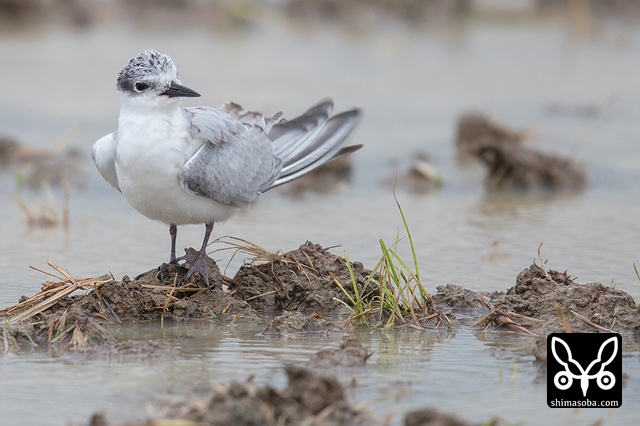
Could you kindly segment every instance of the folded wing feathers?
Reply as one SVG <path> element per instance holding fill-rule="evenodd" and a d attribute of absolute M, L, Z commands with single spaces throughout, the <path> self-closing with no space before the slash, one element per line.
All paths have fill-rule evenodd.
<path fill-rule="evenodd" d="M 357 150 L 361 146 L 343 148 L 359 121 L 361 114 L 360 110 L 354 109 L 336 115 L 321 123 L 317 128 L 313 128 L 309 134 L 298 135 L 299 139 L 289 143 L 296 148 L 281 150 L 286 154 L 279 156 L 282 160 L 282 169 L 278 177 L 269 188 L 275 187 L 293 180 L 311 171 L 329 161 Z M 279 138 L 283 138 L 288 135 L 283 135 Z"/>
<path fill-rule="evenodd" d="M 255 141 L 247 145 L 239 152 L 225 161 L 231 161 L 237 155 L 249 155 L 256 169 L 252 172 L 226 163 L 213 169 L 204 164 L 211 162 L 211 158 L 222 155 L 225 145 L 209 146 L 185 166 L 181 179 L 188 181 L 190 190 L 226 203 L 241 206 L 250 202 L 260 193 L 300 177 L 327 162 L 348 154 L 360 148 L 360 145 L 343 147 L 360 120 L 361 112 L 357 108 L 330 117 L 334 103 L 328 99 L 320 102 L 310 108 L 300 116 L 288 121 L 279 113 L 270 118 L 266 117 L 259 113 L 244 111 L 239 104 L 228 103 L 218 108 L 235 120 L 215 120 L 215 110 L 199 107 L 189 108 L 192 114 L 192 121 L 202 137 L 211 141 L 219 140 L 222 136 L 219 132 L 225 133 L 229 136 L 243 134 L 242 139 L 256 141 L 266 136 L 272 143 L 254 145 Z M 235 172 L 244 174 L 231 180 L 213 176 L 192 176 L 196 168 L 206 174 L 215 174 L 226 168 L 224 175 Z M 205 162 L 197 167 L 190 165 L 194 161 Z M 203 185 L 209 181 L 217 182 L 216 186 Z M 216 126 L 211 126 L 212 119 L 216 121 Z M 261 161 L 268 157 L 274 161 Z M 245 130 L 234 127 L 236 124 Z"/>
<path fill-rule="evenodd" d="M 329 100 L 324 100 L 310 108 L 300 116 L 289 121 L 283 121 L 273 126 L 269 133 L 269 138 L 273 141 L 274 155 L 283 159 L 290 156 L 299 149 L 310 143 L 321 130 L 333 108 L 333 103 Z"/>
<path fill-rule="evenodd" d="M 358 110 L 351 110 L 337 115 L 330 118 L 322 128 L 322 131 L 305 146 L 283 159 L 283 174 L 287 174 L 297 170 L 301 169 L 326 155 L 328 160 L 333 154 L 339 150 L 342 144 L 349 136 L 357 123 Z"/>

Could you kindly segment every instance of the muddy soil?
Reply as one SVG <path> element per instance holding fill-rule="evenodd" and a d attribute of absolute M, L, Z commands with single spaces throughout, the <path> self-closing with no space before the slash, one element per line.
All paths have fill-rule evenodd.
<path fill-rule="evenodd" d="M 21 322 L 12 322 L 8 307 L 0 313 L 8 326 L 1 329 L 5 350 L 19 351 L 22 346 L 54 347 L 59 351 L 72 349 L 84 354 L 101 354 L 118 359 L 144 359 L 149 356 L 168 356 L 173 349 L 165 342 L 117 340 L 119 324 L 153 320 L 191 321 L 241 317 L 270 322 L 262 334 L 295 336 L 338 331 L 341 336 L 353 328 L 345 303 L 349 300 L 336 281 L 354 298 L 353 281 L 362 296 L 369 271 L 357 262 L 351 264 L 354 282 L 344 259 L 315 244 L 308 242 L 293 251 L 282 254 L 270 254 L 267 261 L 244 264 L 232 279 L 224 277 L 213 260 L 208 259 L 211 287 L 207 288 L 198 273 L 180 286 L 175 286 L 188 271 L 184 265 L 164 265 L 133 279 L 99 281 L 86 294 L 64 297 Z M 485 331 L 506 330 L 532 337 L 524 340 L 527 352 L 536 354 L 542 368 L 546 364 L 544 345 L 546 335 L 553 332 L 600 332 L 612 330 L 628 337 L 640 333 L 640 313 L 634 299 L 627 293 L 599 283 L 579 284 L 566 272 L 550 270 L 535 263 L 519 273 L 514 286 L 505 292 L 476 292 L 451 284 L 438 287 L 432 298 L 436 311 L 429 315 L 449 319 L 438 326 L 458 327 L 471 326 Z M 215 387 L 211 395 L 179 405 L 166 404 L 159 408 L 159 416 L 212 424 L 356 424 L 369 424 L 372 420 L 347 404 L 343 387 L 329 372 L 344 368 L 365 368 L 371 352 L 356 339 L 341 341 L 338 348 L 321 350 L 302 367 L 287 366 L 289 385 L 283 391 L 270 387 L 256 388 L 249 380 Z M 407 414 L 405 423 L 409 425 L 435 424 L 456 425 L 465 423 L 449 415 L 426 409 Z M 375 303 L 379 290 L 369 282 L 364 297 L 365 302 Z M 95 414 L 90 425 L 109 425 L 104 417 Z M 411 323 L 418 332 L 426 332 L 418 326 L 425 318 L 413 318 Z M 64 288 L 70 283 L 48 283 L 44 289 Z"/>
<path fill-rule="evenodd" d="M 298 336 L 309 335 L 315 333 L 324 333 L 332 331 L 338 331 L 339 327 L 332 321 L 325 319 L 318 313 L 307 314 L 297 311 L 286 311 L 271 320 L 262 335 Z"/>
<path fill-rule="evenodd" d="M 392 171 L 384 178 L 380 180 L 380 184 L 390 189 L 397 188 L 401 188 L 414 193 L 425 193 L 433 191 L 443 186 L 443 179 L 436 167 L 434 166 L 430 157 L 425 151 L 419 151 L 406 158 L 401 161 L 392 161 L 390 164 Z"/>
<path fill-rule="evenodd" d="M 263 317 L 271 320 L 265 334 L 292 334 L 336 329 L 333 323 L 322 316 L 334 316 L 349 310 L 339 301 L 348 299 L 335 281 L 341 282 L 345 289 L 353 295 L 353 287 L 345 259 L 331 253 L 318 245 L 308 242 L 298 249 L 281 255 L 273 255 L 269 262 L 247 264 L 241 268 L 233 279 L 224 278 L 214 261 L 208 258 L 209 276 L 211 285 L 208 289 L 200 274 L 195 274 L 178 286 L 187 271 L 185 265 L 165 264 L 133 279 L 127 276 L 120 280 L 112 280 L 93 287 L 93 291 L 80 295 L 64 297 L 52 306 L 7 331 L 17 341 L 26 340 L 45 344 L 53 340 L 87 348 L 99 346 L 117 348 L 117 343 L 108 329 L 124 322 L 137 322 L 161 319 L 180 321 L 241 316 L 247 318 Z M 361 263 L 356 262 L 351 266 L 360 291 L 368 274 Z M 73 326 L 74 332 L 58 338 L 58 332 Z M 6 316 L 5 311 L 0 311 L 2 317 Z"/>
<path fill-rule="evenodd" d="M 176 286 L 188 271 L 184 265 L 164 265 L 133 279 L 126 276 L 120 281 L 113 280 L 101 283 L 85 294 L 65 297 L 36 315 L 2 331 L 17 341 L 25 340 L 37 343 L 70 343 L 74 346 L 108 346 L 111 350 L 119 344 L 109 330 L 118 324 L 161 319 L 179 321 L 203 319 L 244 317 L 270 321 L 263 334 L 290 335 L 349 330 L 350 324 L 346 319 L 349 301 L 343 289 L 355 298 L 351 276 L 345 259 L 330 252 L 318 245 L 308 242 L 293 251 L 272 256 L 269 261 L 244 264 L 232 279 L 223 277 L 214 261 L 208 259 L 211 287 L 207 288 L 201 276 L 195 273 L 184 285 Z M 505 292 L 475 292 L 456 285 L 439 286 L 433 298 L 438 316 L 449 313 L 451 318 L 470 318 L 480 326 L 494 326 L 539 336 L 560 331 L 591 332 L 611 330 L 623 333 L 640 332 L 640 314 L 633 298 L 627 293 L 599 283 L 577 284 L 567 273 L 550 270 L 534 264 L 517 275 L 515 286 Z M 350 267 L 359 292 L 365 301 L 375 302 L 379 290 L 370 282 L 363 293 L 369 272 L 360 262 L 353 262 Z M 6 308 L 0 316 L 8 317 Z M 449 326 L 457 327 L 454 320 Z"/>
<path fill-rule="evenodd" d="M 287 194 L 291 196 L 300 196 L 309 191 L 324 193 L 348 186 L 352 182 L 353 166 L 351 156 L 345 156 L 325 164 L 305 175 L 297 179 L 275 189 L 275 191 Z"/>
<path fill-rule="evenodd" d="M 624 343 L 627 339 L 635 339 L 640 333 L 640 312 L 637 302 L 626 292 L 598 283 L 578 284 L 567 272 L 551 271 L 535 263 L 518 274 L 515 285 L 506 292 L 475 292 L 456 285 L 439 286 L 433 300 L 440 306 L 450 306 L 451 318 L 457 318 L 468 324 L 486 328 L 502 329 L 532 337 L 531 341 L 524 341 L 520 350 L 535 355 L 538 367 L 545 371 L 547 359 L 546 335 L 556 332 L 616 332 L 622 334 Z"/>
<path fill-rule="evenodd" d="M 306 366 L 310 368 L 319 369 L 326 369 L 340 367 L 346 367 L 348 368 L 364 366 L 366 362 L 372 354 L 367 348 L 363 347 L 358 339 L 348 339 L 341 342 L 339 347 L 335 349 L 324 349 L 319 351 L 307 362 Z"/>
<path fill-rule="evenodd" d="M 481 326 L 492 325 L 503 328 L 505 324 L 516 324 L 540 336 L 544 336 L 554 332 L 604 332 L 611 331 L 629 335 L 640 332 L 640 312 L 636 303 L 632 296 L 625 292 L 599 283 L 578 284 L 568 273 L 549 270 L 534 263 L 530 267 L 520 272 L 516 279 L 516 284 L 506 292 L 476 292 L 454 285 L 439 286 L 433 298 L 436 304 L 449 306 L 453 311 L 480 320 L 480 316 L 486 316 Z"/>
<path fill-rule="evenodd" d="M 178 425 L 193 422 L 204 425 L 362 425 L 374 424 L 372 420 L 365 412 L 354 409 L 347 401 L 344 387 L 336 377 L 323 371 L 332 366 L 325 363 L 328 361 L 344 368 L 363 367 L 371 353 L 356 339 L 347 339 L 336 349 L 321 350 L 303 367 L 289 365 L 284 367 L 288 378 L 288 386 L 282 390 L 278 390 L 271 386 L 257 387 L 252 383 L 252 378 L 242 381 L 234 381 L 227 385 L 215 384 L 206 395 L 191 396 L 188 400 L 165 402 L 160 404 L 152 409 L 154 418 L 139 425 L 156 424 L 152 422 L 161 419 L 166 422 L 174 419 Z M 89 422 L 89 426 L 116 426 L 108 421 L 104 415 L 95 413 Z"/>
<path fill-rule="evenodd" d="M 546 269 L 536 264 L 534 264 L 517 275 L 516 285 L 495 301 L 493 309 L 505 312 L 514 312 L 523 324 L 538 334 L 548 334 L 554 332 L 594 332 L 611 330 L 624 334 L 637 332 L 640 328 L 640 313 L 637 305 L 632 296 L 625 292 L 599 283 L 578 284 L 567 273 Z"/>
<path fill-rule="evenodd" d="M 586 186 L 586 173 L 583 166 L 575 164 L 570 160 L 554 155 L 543 153 L 527 147 L 522 142 L 524 138 L 524 133 L 511 130 L 479 114 L 465 114 L 458 120 L 457 141 L 457 148 L 458 158 L 462 161 L 466 161 L 471 158 L 477 159 L 487 167 L 488 174 L 485 183 L 486 187 L 491 190 L 579 190 Z"/>
<path fill-rule="evenodd" d="M 216 384 L 210 394 L 200 397 L 192 396 L 190 400 L 178 402 L 167 402 L 155 408 L 155 420 L 160 420 L 166 424 L 187 424 L 231 426 L 236 425 L 365 425 L 372 424 L 372 421 L 349 405 L 346 398 L 344 388 L 334 376 L 319 374 L 303 368 L 288 365 L 285 369 L 288 379 L 288 386 L 282 390 L 278 390 L 269 385 L 262 387 L 256 387 L 250 378 L 244 382 L 235 381 L 227 385 Z M 90 426 L 117 426 L 109 421 L 101 414 L 94 414 L 89 423 Z M 153 419 L 140 423 L 128 423 L 127 426 L 156 424 Z"/>
<path fill-rule="evenodd" d="M 350 275 L 344 259 L 329 252 L 318 245 L 308 242 L 298 249 L 287 253 L 269 263 L 244 265 L 232 279 L 229 289 L 232 295 L 248 302 L 255 311 L 263 313 L 279 313 L 283 311 L 296 311 L 308 314 L 318 312 L 327 315 L 344 310 L 344 304 L 339 301 L 347 299 L 335 280 L 339 281 L 348 292 L 354 296 Z M 354 262 L 352 266 L 355 278 L 360 292 L 369 273 L 360 262 Z"/>
<path fill-rule="evenodd" d="M 345 388 L 354 384 L 341 383 L 337 377 L 326 371 L 337 367 L 342 369 L 363 368 L 371 354 L 356 338 L 342 341 L 339 348 L 320 350 L 302 367 L 289 365 L 284 367 L 288 380 L 288 386 L 280 391 L 269 385 L 258 387 L 253 384 L 251 376 L 244 381 L 234 381 L 227 385 L 215 384 L 206 393 L 196 392 L 181 400 L 165 401 L 148 408 L 151 418 L 141 423 L 129 423 L 117 425 L 108 421 L 107 416 L 96 412 L 88 422 L 88 426 L 138 426 L 158 424 L 239 425 L 378 425 L 383 423 L 362 409 L 356 409 L 347 401 Z M 450 414 L 444 413 L 429 407 L 406 414 L 404 424 L 410 426 L 466 426 L 470 424 Z M 489 420 L 482 424 L 493 425 L 501 424 L 495 420 Z"/>

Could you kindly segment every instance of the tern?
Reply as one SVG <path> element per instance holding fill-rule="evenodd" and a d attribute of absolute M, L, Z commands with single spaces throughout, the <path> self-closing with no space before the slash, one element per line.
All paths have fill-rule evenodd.
<path fill-rule="evenodd" d="M 358 107 L 332 116 L 333 102 L 329 99 L 321 101 L 296 118 L 287 120 L 279 113 L 269 118 L 258 112 L 246 112 L 237 103 L 228 103 L 218 108 L 202 106 L 181 107 L 182 98 L 201 96 L 194 90 L 180 83 L 175 64 L 169 56 L 153 50 L 147 50 L 130 60 L 118 75 L 116 87 L 120 94 L 120 111 L 117 131 L 104 136 L 93 144 L 92 156 L 98 170 L 105 180 L 121 193 L 138 212 L 149 218 L 169 225 L 171 241 L 170 263 L 188 262 L 189 268 L 181 284 L 197 271 L 210 287 L 205 251 L 215 222 L 225 221 L 242 209 L 246 208 L 262 193 L 298 178 L 326 163 L 358 150 L 362 145 L 345 146 L 363 115 Z M 177 225 L 205 224 L 205 231 L 201 250 L 176 258 Z"/>

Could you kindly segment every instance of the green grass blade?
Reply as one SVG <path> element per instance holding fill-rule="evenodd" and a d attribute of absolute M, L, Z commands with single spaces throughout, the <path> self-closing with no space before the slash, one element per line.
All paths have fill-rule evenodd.
<path fill-rule="evenodd" d="M 395 188 L 394 187 L 393 195 L 404 225 L 404 227 L 408 237 L 413 259 L 415 272 L 415 276 L 419 279 L 420 278 L 419 265 L 417 259 L 417 255 L 415 247 L 411 233 L 404 212 L 398 199 L 395 192 Z"/>

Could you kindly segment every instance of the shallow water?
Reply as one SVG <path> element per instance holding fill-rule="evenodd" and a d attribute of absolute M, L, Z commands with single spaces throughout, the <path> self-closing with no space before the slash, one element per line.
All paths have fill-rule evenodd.
<path fill-rule="evenodd" d="M 639 261 L 640 159 L 638 148 L 640 99 L 640 34 L 639 30 L 605 22 L 587 38 L 575 38 L 561 21 L 508 24 L 472 22 L 450 30 L 406 29 L 393 23 L 365 33 L 348 33 L 336 28 L 303 29 L 267 24 L 247 32 L 225 34 L 197 27 L 178 32 L 136 31 L 129 27 L 99 26 L 79 31 L 56 27 L 33 32 L 9 32 L 0 34 L 0 77 L 4 83 L 0 103 L 0 131 L 32 145 L 45 146 L 76 123 L 84 128 L 75 143 L 82 149 L 87 166 L 84 189 L 71 188 L 71 229 L 27 229 L 21 210 L 8 199 L 0 199 L 0 271 L 0 307 L 12 305 L 21 294 L 33 295 L 47 277 L 27 265 L 45 269 L 47 259 L 69 270 L 76 277 L 101 275 L 109 270 L 118 278 L 148 270 L 168 258 L 169 240 L 166 227 L 141 217 L 95 173 L 88 153 L 92 142 L 115 127 L 119 104 L 114 88 L 116 74 L 128 58 L 149 46 L 173 55 L 183 82 L 204 95 L 189 105 L 239 101 L 243 106 L 293 115 L 324 96 L 333 95 L 337 109 L 362 106 L 366 118 L 353 141 L 367 145 L 354 158 L 354 185 L 325 194 L 308 194 L 295 198 L 278 193 L 264 195 L 251 209 L 214 229 L 215 237 L 233 234 L 272 250 L 291 250 L 307 240 L 333 247 L 372 268 L 379 258 L 378 240 L 392 241 L 402 223 L 390 189 L 378 183 L 396 172 L 395 165 L 419 150 L 427 151 L 446 182 L 442 190 L 421 196 L 399 188 L 398 197 L 407 216 L 428 287 L 452 282 L 474 290 L 504 290 L 514 284 L 517 273 L 531 264 L 540 245 L 550 268 L 568 271 L 579 282 L 609 282 L 637 297 L 640 289 L 632 264 Z M 0 400 L 1 424 L 44 425 L 86 420 L 91 412 L 104 410 L 110 420 L 143 419 L 145 404 L 215 381 L 225 383 L 255 374 L 258 383 L 269 381 L 284 387 L 284 362 L 303 362 L 318 349 L 337 345 L 337 336 L 277 339 L 260 336 L 263 325 L 239 322 L 183 325 L 136 324 L 130 331 L 132 338 L 164 338 L 176 345 L 175 355 L 146 360 L 91 359 L 69 354 L 20 353 L 0 355 L 0 375 L 5 393 Z M 503 333 L 479 334 L 464 328 L 452 335 L 390 332 L 359 335 L 374 353 L 368 368 L 345 374 L 347 384 L 354 376 L 358 385 L 348 391 L 350 401 L 363 404 L 381 418 L 393 412 L 396 425 L 408 410 L 433 405 L 475 421 L 498 415 L 511 422 L 581 424 L 600 419 L 606 424 L 635 424 L 634 398 L 640 389 L 638 353 L 625 354 L 624 371 L 629 377 L 620 410 L 552 410 L 546 407 L 546 385 L 532 364 L 532 356 L 509 349 L 525 338 Z M 590 184 L 582 193 L 554 195 L 486 195 L 482 187 L 483 170 L 454 163 L 455 121 L 461 112 L 477 109 L 512 127 L 530 131 L 530 146 L 571 157 L 587 166 Z M 18 191 L 10 173 L 0 179 L 0 189 L 36 203 L 46 198 L 41 192 Z M 198 246 L 204 229 L 195 226 L 179 228 L 179 246 Z M 575 113 L 585 106 L 601 110 L 595 115 Z M 232 276 L 242 259 L 235 258 L 226 273 Z M 216 256 L 226 266 L 231 253 L 218 252 Z"/>

